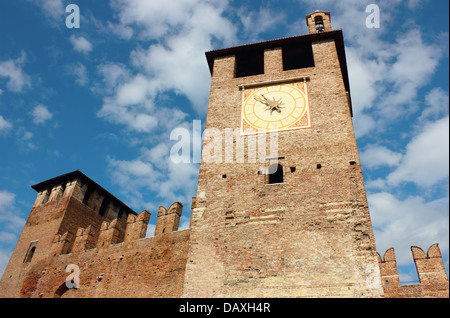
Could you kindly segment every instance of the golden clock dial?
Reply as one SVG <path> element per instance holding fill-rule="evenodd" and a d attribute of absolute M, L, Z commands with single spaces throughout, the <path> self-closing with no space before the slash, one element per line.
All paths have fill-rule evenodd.
<path fill-rule="evenodd" d="M 245 122 L 254 129 L 267 131 L 280 130 L 284 130 L 291 126 L 304 116 L 307 111 L 307 99 L 304 93 L 296 86 L 287 84 L 274 85 L 256 89 L 248 96 L 243 103 L 243 108 L 242 115 Z"/>

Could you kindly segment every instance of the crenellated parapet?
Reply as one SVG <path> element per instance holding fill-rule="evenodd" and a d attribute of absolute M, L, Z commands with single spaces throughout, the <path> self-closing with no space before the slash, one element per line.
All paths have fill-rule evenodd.
<path fill-rule="evenodd" d="M 51 257 L 69 253 L 75 254 L 92 249 L 105 249 L 112 245 L 123 242 L 128 243 L 142 239 L 146 237 L 149 222 L 151 215 L 150 211 L 144 210 L 137 215 L 129 214 L 125 224 L 121 219 L 116 218 L 111 221 L 103 221 L 99 228 L 94 224 L 91 224 L 85 228 L 79 227 L 74 236 L 67 232 L 61 235 L 59 234 L 55 235 L 51 250 Z M 162 206 L 159 207 L 158 216 L 155 235 L 166 235 L 178 230 L 179 221 L 182 211 L 182 204 L 179 202 L 174 202 L 169 209 Z"/>
<path fill-rule="evenodd" d="M 449 298 L 449 283 L 443 262 L 441 252 L 437 243 L 430 246 L 426 254 L 420 247 L 414 246 L 411 247 L 413 256 L 420 282 L 419 284 L 411 285 L 401 285 L 399 278 L 394 248 L 391 248 L 386 251 L 383 258 L 378 254 L 382 284 L 384 288 L 385 297 L 390 298 L 419 297 Z"/>
<path fill-rule="evenodd" d="M 129 242 L 140 239 L 145 238 L 147 232 L 148 224 L 150 220 L 151 215 L 149 211 L 144 210 L 136 216 L 134 215 L 129 215 L 127 219 L 127 223 L 125 233 L 124 242 Z"/>
<path fill-rule="evenodd" d="M 120 232 L 121 234 L 120 228 L 120 224 L 118 221 L 118 219 L 114 219 L 114 220 L 110 222 L 104 221 L 101 226 L 100 231 L 100 232 L 97 244 L 97 248 L 107 247 L 112 244 L 118 243 L 121 241 Z"/>
<path fill-rule="evenodd" d="M 94 248 L 96 247 L 96 242 L 98 238 L 99 232 L 94 226 L 90 225 L 86 228 L 79 228 L 77 231 L 74 243 L 72 250 L 72 253 L 79 253 L 79 252 Z"/>
<path fill-rule="evenodd" d="M 56 234 L 53 240 L 50 252 L 50 257 L 55 256 L 56 256 L 67 253 L 70 247 L 72 242 L 71 235 L 67 232 L 63 233 L 65 234 Z"/>
<path fill-rule="evenodd" d="M 162 206 L 159 207 L 158 212 L 157 221 L 155 231 L 155 236 L 176 231 L 178 230 L 180 218 L 181 217 L 183 205 L 179 202 L 174 202 L 168 209 Z"/>
<path fill-rule="evenodd" d="M 382 259 L 378 253 L 378 257 L 380 268 L 381 277 L 383 285 L 390 288 L 396 288 L 400 287 L 400 283 L 395 255 L 394 248 L 389 248 L 384 254 Z"/>

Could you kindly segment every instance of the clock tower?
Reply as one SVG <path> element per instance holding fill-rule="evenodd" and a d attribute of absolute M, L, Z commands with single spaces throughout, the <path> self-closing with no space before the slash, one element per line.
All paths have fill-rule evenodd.
<path fill-rule="evenodd" d="M 204 160 L 210 149 L 211 138 L 205 138 L 197 192 L 192 208 L 190 242 L 183 293 L 185 297 L 383 297 L 376 250 L 357 147 L 352 124 L 352 108 L 342 30 L 331 30 L 330 13 L 317 11 L 306 17 L 309 34 L 222 49 L 205 53 L 212 76 L 206 129 L 222 133 L 220 156 L 213 160 Z M 274 142 L 278 152 L 274 155 L 270 150 Z M 239 146 L 243 152 L 243 160 L 238 160 Z M 225 133 L 231 130 L 235 132 L 231 137 Z"/>

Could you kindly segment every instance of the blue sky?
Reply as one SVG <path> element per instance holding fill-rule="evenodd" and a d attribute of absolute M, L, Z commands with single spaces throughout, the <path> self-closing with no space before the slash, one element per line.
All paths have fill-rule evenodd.
<path fill-rule="evenodd" d="M 431 244 L 439 242 L 448 272 L 449 236 L 449 58 L 448 1 L 416 0 L 365 1 L 357 0 L 281 0 L 275 1 L 187 0 L 145 1 L 141 0 L 13 0 L 0 1 L 0 275 L 3 271 L 37 195 L 29 186 L 78 168 L 138 212 L 145 209 L 152 212 L 149 236 L 153 232 L 158 205 L 168 206 L 177 199 L 185 206 L 181 224 L 184 229 L 189 225 L 191 197 L 195 196 L 199 164 L 174 164 L 169 157 L 171 145 L 170 132 L 177 127 L 192 129 L 193 119 L 205 122 L 210 82 L 210 76 L 204 53 L 209 50 L 307 33 L 305 16 L 316 10 L 330 11 L 333 29 L 343 28 L 348 63 L 354 115 L 353 119 L 364 175 L 377 248 L 381 255 L 390 247 L 395 247 L 402 282 L 417 280 L 409 246 L 417 245 L 426 251 Z M 67 29 L 65 7 L 72 3 L 79 5 L 81 16 L 80 29 Z M 365 21 L 368 15 L 365 10 L 370 3 L 380 7 L 380 28 L 366 28 Z"/>

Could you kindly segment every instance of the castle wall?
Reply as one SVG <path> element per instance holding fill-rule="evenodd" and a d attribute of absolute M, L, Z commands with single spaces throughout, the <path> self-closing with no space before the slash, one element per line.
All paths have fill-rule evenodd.
<path fill-rule="evenodd" d="M 400 285 L 394 249 L 389 249 L 382 258 L 376 251 L 356 141 L 353 130 L 342 37 L 341 32 L 318 32 L 315 16 L 323 15 L 323 31 L 331 31 L 329 12 L 316 12 L 306 17 L 311 36 L 282 39 L 245 46 L 221 50 L 214 58 L 213 73 L 206 127 L 222 134 L 221 148 L 214 162 L 204 160 L 212 140 L 205 138 L 197 192 L 192 202 L 191 226 L 189 230 L 177 231 L 183 206 L 177 201 L 168 208 L 159 207 L 154 237 L 145 238 L 151 212 L 145 210 L 137 214 L 78 170 L 43 182 L 33 187 L 39 194 L 0 283 L 0 297 L 62 298 L 139 297 L 256 297 L 449 297 L 448 280 L 437 243 L 426 252 L 415 246 L 412 250 L 420 281 L 418 285 Z M 285 130 L 278 134 L 278 154 L 272 154 L 271 140 L 263 134 L 266 144 L 255 153 L 258 136 L 224 135 L 227 129 L 240 130 L 242 89 L 246 85 L 294 78 L 307 84 L 311 127 L 295 130 Z M 283 183 L 268 184 L 267 167 L 275 161 L 283 167 Z M 283 71 L 283 46 L 298 61 L 298 51 L 306 60 L 305 64 L 288 62 L 287 70 Z M 238 74 L 259 74 L 236 78 L 236 59 L 248 63 Z M 238 160 L 237 148 L 243 145 L 243 161 Z M 66 287 L 73 280 L 76 288 Z M 252 50 L 259 51 L 251 57 Z"/>
<path fill-rule="evenodd" d="M 385 298 L 449 298 L 449 283 L 438 244 L 434 244 L 429 247 L 427 254 L 420 248 L 415 246 L 411 247 L 413 256 L 420 282 L 419 284 L 407 285 L 401 285 L 398 274 L 395 253 L 393 248 L 388 249 L 382 258 L 378 255 L 381 274 L 381 279 L 384 290 Z"/>
<path fill-rule="evenodd" d="M 65 271 L 67 266 L 73 264 L 79 266 L 80 282 L 79 289 L 70 289 L 61 297 L 96 298 L 161 297 L 168 298 L 181 296 L 186 261 L 189 236 L 189 230 L 184 230 L 163 235 L 110 245 L 106 247 L 96 248 L 76 253 L 64 254 L 53 258 L 43 267 L 30 278 L 38 274 L 35 290 L 28 297 L 35 297 L 52 298 L 60 287 L 65 284 L 66 278 L 71 274 Z"/>
<path fill-rule="evenodd" d="M 40 191 L 8 265 L 0 282 L 0 297 L 82 297 L 86 298 L 99 297 L 177 297 L 181 295 L 188 248 L 189 230 L 177 232 L 182 205 L 176 201 L 169 209 L 159 208 L 168 212 L 157 220 L 157 227 L 164 230 L 150 238 L 145 238 L 151 214 L 145 210 L 138 215 L 91 181 L 81 182 L 79 176 L 84 176 L 78 171 L 49 180 L 42 184 L 47 188 Z M 65 270 L 68 266 L 77 265 L 80 277 L 80 286 L 76 289 L 67 289 L 65 282 L 70 273 Z M 90 185 L 91 193 L 88 199 L 85 194 Z M 174 219 L 173 213 L 179 217 Z"/>

